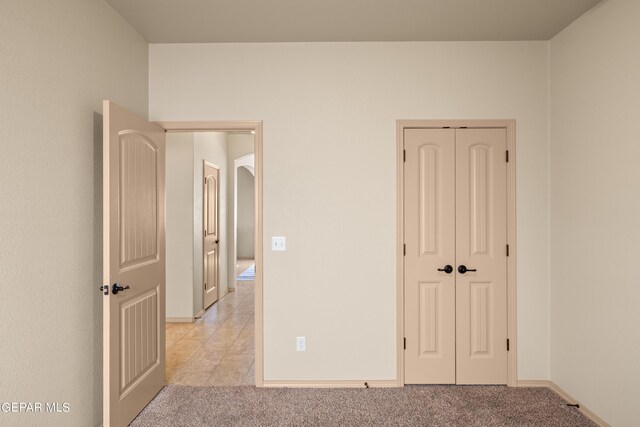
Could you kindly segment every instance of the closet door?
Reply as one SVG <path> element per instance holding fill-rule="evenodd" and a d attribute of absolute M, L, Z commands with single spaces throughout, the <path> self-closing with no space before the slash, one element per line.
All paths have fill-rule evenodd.
<path fill-rule="evenodd" d="M 458 384 L 506 384 L 507 380 L 507 267 L 506 246 L 507 242 L 506 227 L 507 222 L 506 183 L 507 173 L 505 155 L 506 139 L 506 129 L 457 129 L 456 134 L 456 341 L 456 375 Z"/>
<path fill-rule="evenodd" d="M 453 384 L 456 380 L 455 339 L 455 229 L 455 129 L 406 129 L 404 136 L 404 148 L 406 152 L 406 161 L 404 169 L 404 241 L 406 245 L 406 254 L 404 258 L 404 303 L 406 348 L 405 353 L 405 384 Z"/>

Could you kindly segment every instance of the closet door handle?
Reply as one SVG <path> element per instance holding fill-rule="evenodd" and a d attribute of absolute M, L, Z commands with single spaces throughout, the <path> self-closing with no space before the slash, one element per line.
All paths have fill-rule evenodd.
<path fill-rule="evenodd" d="M 474 269 L 468 269 L 465 265 L 461 265 L 458 267 L 458 271 L 460 274 L 464 274 L 467 272 L 475 272 L 478 270 Z"/>
<path fill-rule="evenodd" d="M 440 269 L 436 269 L 441 272 L 446 272 L 444 273 L 449 274 L 453 272 L 453 267 L 450 265 L 446 265 L 444 268 Z"/>

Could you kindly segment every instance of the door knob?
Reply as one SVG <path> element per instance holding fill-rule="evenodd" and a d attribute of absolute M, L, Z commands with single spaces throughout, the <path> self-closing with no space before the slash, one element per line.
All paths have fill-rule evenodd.
<path fill-rule="evenodd" d="M 112 294 L 117 294 L 117 293 L 125 290 L 130 289 L 130 286 L 128 285 L 124 287 L 120 286 L 118 283 L 114 283 L 112 287 Z"/>
<path fill-rule="evenodd" d="M 218 244 L 219 242 L 219 240 L 215 240 L 215 243 Z"/>
<path fill-rule="evenodd" d="M 458 271 L 460 274 L 464 274 L 467 272 L 475 272 L 478 270 L 474 269 L 468 269 L 465 265 L 461 265 L 458 267 Z"/>
<path fill-rule="evenodd" d="M 446 265 L 445 267 L 441 269 L 439 267 L 438 271 L 442 272 L 446 272 L 444 273 L 449 274 L 453 272 L 453 267 L 450 265 Z"/>

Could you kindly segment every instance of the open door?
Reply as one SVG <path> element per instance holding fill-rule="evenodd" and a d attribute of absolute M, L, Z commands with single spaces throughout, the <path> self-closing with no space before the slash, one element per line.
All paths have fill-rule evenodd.
<path fill-rule="evenodd" d="M 204 286 L 204 309 L 206 309 L 218 300 L 219 279 L 219 182 L 219 167 L 205 161 L 204 164 L 203 210 L 204 242 L 203 246 Z"/>
<path fill-rule="evenodd" d="M 127 426 L 162 388 L 165 383 L 165 135 L 163 129 L 129 112 L 109 101 L 103 101 L 104 125 L 103 180 L 104 213 L 103 292 L 103 335 L 104 427 Z"/>

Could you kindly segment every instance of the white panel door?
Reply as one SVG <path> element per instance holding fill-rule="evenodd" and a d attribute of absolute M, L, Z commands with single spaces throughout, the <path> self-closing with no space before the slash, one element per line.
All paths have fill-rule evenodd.
<path fill-rule="evenodd" d="M 104 153 L 103 157 L 104 243 L 103 320 L 104 360 L 104 427 L 127 426 L 165 385 L 165 135 L 164 130 L 108 101 L 104 101 Z"/>
<path fill-rule="evenodd" d="M 204 238 L 204 242 L 203 246 L 204 250 L 203 256 L 204 274 L 204 307 L 205 309 L 217 301 L 218 297 L 219 279 L 219 171 L 218 167 L 205 162 L 204 169 L 203 214 Z"/>
<path fill-rule="evenodd" d="M 507 384 L 507 261 L 506 248 L 507 242 L 506 159 L 506 129 L 457 129 L 456 134 L 456 261 L 457 384 Z"/>
<path fill-rule="evenodd" d="M 405 384 L 455 384 L 455 276 L 453 270 L 455 263 L 455 174 L 454 170 L 455 154 L 455 134 L 453 129 L 406 129 L 404 137 L 404 148 L 406 152 L 406 161 L 404 170 L 405 202 L 404 216 L 406 253 L 404 259 L 405 282 L 404 299 L 406 349 L 405 354 Z"/>

